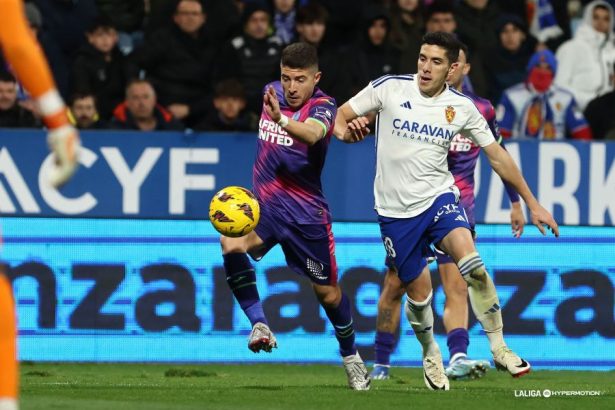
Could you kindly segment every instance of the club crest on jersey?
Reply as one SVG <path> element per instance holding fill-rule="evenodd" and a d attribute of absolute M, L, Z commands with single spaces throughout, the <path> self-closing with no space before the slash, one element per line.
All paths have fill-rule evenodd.
<path fill-rule="evenodd" d="M 451 124 L 454 119 L 456 114 L 455 110 L 453 106 L 447 106 L 445 109 L 445 117 L 448 123 Z"/>

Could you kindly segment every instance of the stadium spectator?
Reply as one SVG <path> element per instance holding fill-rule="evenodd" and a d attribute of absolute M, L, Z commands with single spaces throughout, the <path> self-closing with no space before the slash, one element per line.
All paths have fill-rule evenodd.
<path fill-rule="evenodd" d="M 528 64 L 526 81 L 505 90 L 496 111 L 501 133 L 503 137 L 544 139 L 548 140 L 570 138 L 588 140 L 592 138 L 591 131 L 572 94 L 566 90 L 553 84 L 553 78 L 557 70 L 557 62 L 554 54 L 549 49 L 544 49 L 533 54 Z"/>
<path fill-rule="evenodd" d="M 456 33 L 461 41 L 462 41 L 468 46 L 471 58 L 470 62 L 473 68 L 470 74 L 470 78 L 474 92 L 480 96 L 485 96 L 488 94 L 486 77 L 484 70 L 484 63 L 489 49 L 494 48 L 497 44 L 496 25 L 500 12 L 497 3 L 493 0 L 462 0 L 455 9 L 455 17 L 457 24 Z"/>
<path fill-rule="evenodd" d="M 448 33 L 455 33 L 457 28 L 457 22 L 454 13 L 454 9 L 450 0 L 436 0 L 425 9 L 425 29 L 427 33 L 430 33 L 440 31 Z"/>
<path fill-rule="evenodd" d="M 602 139 L 615 140 L 615 91 L 612 91 L 589 102 L 584 113 L 587 120 L 592 130 L 592 134 L 595 139 Z"/>
<path fill-rule="evenodd" d="M 50 42 L 56 44 L 65 64 L 66 69 L 70 71 L 76 50 L 79 50 L 86 42 L 85 32 L 99 14 L 94 0 L 80 0 L 76 1 L 58 0 L 33 0 L 44 18 L 44 24 L 42 27 L 43 35 L 48 38 Z M 70 78 L 67 77 L 66 89 L 59 88 L 62 93 L 69 93 Z M 62 87 L 61 83 L 58 87 Z"/>
<path fill-rule="evenodd" d="M 439 32 L 452 33 L 456 34 L 457 26 L 457 22 L 454 13 L 453 3 L 449 0 L 437 0 L 426 6 L 425 19 L 425 28 L 427 33 Z M 464 77 L 463 89 L 478 94 L 474 87 L 474 83 L 479 83 L 478 89 L 484 93 L 486 88 L 486 83 L 484 69 L 480 56 L 476 56 L 470 50 L 469 54 L 470 62 L 472 69 L 469 76 Z"/>
<path fill-rule="evenodd" d="M 115 128 L 130 130 L 150 131 L 183 130 L 182 124 L 173 117 L 172 113 L 157 103 L 156 93 L 152 84 L 147 80 L 132 80 L 128 85 L 126 89 L 126 100 L 115 108 L 112 124 Z"/>
<path fill-rule="evenodd" d="M 281 41 L 285 45 L 292 43 L 296 37 L 295 27 L 296 9 L 296 0 L 273 0 L 273 26 L 275 34 Z"/>
<path fill-rule="evenodd" d="M 591 100 L 613 90 L 613 79 L 615 59 L 615 48 L 613 28 L 615 23 L 613 9 L 610 4 L 602 0 L 590 2 L 584 9 L 583 22 L 577 30 L 573 38 L 561 45 L 556 54 L 559 64 L 559 69 L 555 79 L 556 84 L 572 91 L 578 103 L 579 107 L 583 110 Z"/>
<path fill-rule="evenodd" d="M 401 51 L 399 72 L 408 73 L 413 73 L 417 71 L 417 63 L 421 40 L 424 29 L 422 14 L 422 0 L 396 0 L 391 6 L 390 12 L 391 20 L 391 30 L 390 34 L 391 42 Z"/>
<path fill-rule="evenodd" d="M 498 21 L 498 34 L 499 40 L 498 45 L 494 48 L 489 50 L 487 54 L 489 58 L 485 59 L 485 70 L 488 80 L 488 97 L 494 104 L 498 102 L 504 90 L 518 83 L 523 82 L 526 76 L 526 70 L 527 64 L 534 51 L 536 44 L 536 40 L 527 33 L 527 26 L 523 19 L 514 14 L 503 14 Z"/>
<path fill-rule="evenodd" d="M 353 85 L 353 91 L 356 92 L 360 91 L 364 84 L 387 74 L 396 74 L 400 73 L 400 52 L 392 44 L 389 39 L 390 25 L 390 19 L 386 10 L 382 7 L 374 5 L 375 6 L 368 6 L 365 10 L 364 32 L 356 50 L 351 53 L 355 60 L 352 65 L 354 67 L 358 66 L 360 74 Z"/>
<path fill-rule="evenodd" d="M 538 40 L 541 48 L 547 47 L 554 52 L 560 45 L 571 37 L 571 21 L 569 13 L 570 4 L 575 2 L 567 0 L 491 0 L 497 2 L 500 9 L 503 13 L 507 13 L 514 14 L 525 21 L 528 27 L 528 33 Z"/>
<path fill-rule="evenodd" d="M 123 54 L 128 54 L 138 45 L 143 41 L 143 26 L 145 17 L 146 5 L 146 0 L 133 0 L 129 1 L 121 0 L 95 0 L 100 13 L 110 19 L 112 24 L 118 31 L 119 47 Z"/>
<path fill-rule="evenodd" d="M 327 10 L 323 7 L 316 3 L 311 3 L 298 9 L 296 21 L 296 29 L 299 35 L 299 40 L 312 45 L 318 49 L 319 69 L 323 73 L 318 87 L 337 101 L 344 101 L 352 95 L 352 91 L 353 77 L 355 77 L 357 72 L 354 68 L 350 69 L 348 64 L 353 64 L 346 49 L 331 44 L 330 42 L 326 41 L 327 25 L 329 16 Z"/>
<path fill-rule="evenodd" d="M 98 9 L 101 14 L 109 18 L 116 29 L 121 32 L 131 33 L 142 29 L 143 23 L 145 16 L 145 0 L 133 0 L 129 1 L 121 0 L 95 0 Z"/>
<path fill-rule="evenodd" d="M 243 87 L 239 81 L 235 79 L 227 79 L 216 85 L 213 103 L 215 111 L 210 112 L 204 121 L 196 125 L 194 130 L 219 131 L 252 131 L 258 129 L 258 119 L 255 114 L 245 109 L 247 103 Z"/>
<path fill-rule="evenodd" d="M 0 128 L 28 128 L 41 127 L 40 123 L 30 111 L 20 106 L 17 99 L 17 93 L 18 89 L 17 82 L 14 76 L 7 72 L 0 72 Z"/>
<path fill-rule="evenodd" d="M 120 51 L 117 46 L 118 40 L 118 34 L 111 20 L 101 15 L 91 24 L 86 33 L 88 43 L 79 50 L 72 67 L 72 88 L 74 92 L 91 92 L 96 98 L 100 115 L 105 120 L 109 119 L 115 106 L 123 100 L 126 84 L 131 78 L 137 76 L 137 70 Z"/>
<path fill-rule="evenodd" d="M 199 0 L 181 0 L 177 3 L 173 16 L 173 24 L 167 27 L 162 27 L 147 38 L 143 46 L 135 51 L 134 59 L 138 66 L 145 71 L 158 93 L 160 102 L 178 119 L 189 125 L 199 121 L 207 112 L 210 108 L 211 100 L 211 82 L 215 48 L 205 31 L 207 17 Z"/>
<path fill-rule="evenodd" d="M 97 109 L 95 96 L 91 93 L 75 93 L 72 98 L 70 107 L 69 118 L 74 126 L 79 129 L 102 129 L 107 128 L 105 122 L 101 120 Z"/>
<path fill-rule="evenodd" d="M 218 81 L 230 78 L 238 78 L 244 87 L 247 99 L 247 108 L 254 113 L 259 112 L 262 102 L 262 84 L 267 83 L 273 79 L 279 77 L 279 62 L 281 51 L 281 41 L 277 36 L 270 34 L 271 27 L 270 15 L 268 9 L 259 3 L 250 3 L 245 6 L 242 16 L 243 34 L 232 39 L 221 51 L 218 58 L 217 77 Z"/>
<path fill-rule="evenodd" d="M 324 7 L 328 15 L 327 24 L 327 41 L 331 46 L 340 47 L 348 47 L 355 39 L 359 37 L 361 28 L 361 19 L 358 18 L 368 3 L 373 2 L 372 0 L 312 0 L 303 2 L 302 6 L 312 4 L 319 4 Z"/>
<path fill-rule="evenodd" d="M 69 75 L 68 64 L 60 49 L 47 32 L 42 30 L 43 24 L 43 19 L 40 11 L 34 3 L 27 3 L 24 5 L 27 21 L 32 33 L 37 40 L 43 51 L 51 70 L 58 89 L 62 95 L 66 95 L 69 89 Z M 18 81 L 18 99 L 22 101 L 28 99 L 29 96 L 22 86 L 20 81 Z M 12 73 L 12 69 L 6 62 L 3 55 L 0 52 L 0 71 L 6 70 Z"/>

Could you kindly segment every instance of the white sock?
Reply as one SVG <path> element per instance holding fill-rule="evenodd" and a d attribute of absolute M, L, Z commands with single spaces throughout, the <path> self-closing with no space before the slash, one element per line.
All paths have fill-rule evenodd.
<path fill-rule="evenodd" d="M 500 305 L 495 287 L 478 253 L 474 252 L 461 259 L 458 263 L 459 270 L 469 286 L 468 288 L 471 305 L 475 315 L 481 324 L 489 340 L 492 353 L 506 344 L 503 338 L 503 324 Z"/>
<path fill-rule="evenodd" d="M 423 351 L 423 357 L 433 354 L 439 349 L 433 337 L 433 327 L 434 319 L 431 305 L 432 297 L 432 292 L 431 292 L 425 301 L 417 302 L 408 297 L 406 298 L 405 309 L 406 316 L 414 331 L 416 336 L 422 347 Z"/>

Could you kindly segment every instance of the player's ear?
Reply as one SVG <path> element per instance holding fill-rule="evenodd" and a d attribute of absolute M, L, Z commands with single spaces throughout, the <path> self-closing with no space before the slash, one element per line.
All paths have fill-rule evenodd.
<path fill-rule="evenodd" d="M 459 66 L 459 64 L 458 62 L 453 62 L 449 68 L 448 72 L 448 76 L 449 75 L 457 70 Z"/>
<path fill-rule="evenodd" d="M 315 84 L 317 85 L 319 82 L 321 78 L 322 72 L 318 71 L 317 71 L 314 76 Z"/>

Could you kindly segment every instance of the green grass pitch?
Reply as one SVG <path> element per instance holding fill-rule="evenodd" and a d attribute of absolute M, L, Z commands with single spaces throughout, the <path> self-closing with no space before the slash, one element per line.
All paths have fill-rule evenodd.
<path fill-rule="evenodd" d="M 217 365 L 81 364 L 24 363 L 21 367 L 21 410 L 47 409 L 78 410 L 113 409 L 129 410 L 196 409 L 292 409 L 367 409 L 371 410 L 402 409 L 526 409 L 615 409 L 615 372 L 547 371 L 535 371 L 519 379 L 513 379 L 507 374 L 490 370 L 484 378 L 477 381 L 452 381 L 450 392 L 432 392 L 424 386 L 420 368 L 393 368 L 393 378 L 387 381 L 373 381 L 371 391 L 357 392 L 347 389 L 345 373 L 341 366 L 325 365 L 283 365 L 275 364 Z M 582 390 L 601 391 L 601 396 L 585 397 L 515 397 L 515 391 L 545 390 L 557 391 L 575 391 Z"/>

